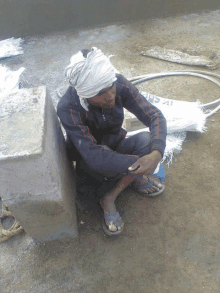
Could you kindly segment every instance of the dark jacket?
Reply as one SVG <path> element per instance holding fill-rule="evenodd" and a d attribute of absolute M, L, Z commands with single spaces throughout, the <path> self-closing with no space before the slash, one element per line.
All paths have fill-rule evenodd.
<path fill-rule="evenodd" d="M 138 160 L 138 156 L 126 155 L 115 152 L 117 145 L 126 135 L 126 131 L 122 128 L 123 118 L 124 118 L 123 107 L 131 112 L 151 130 L 152 151 L 156 150 L 160 151 L 163 157 L 166 140 L 166 121 L 162 113 L 154 106 L 148 102 L 139 92 L 135 86 L 134 86 L 121 75 L 117 74 L 116 87 L 116 99 L 114 108 L 110 109 L 103 109 L 90 105 L 88 112 L 81 106 L 78 95 L 73 87 L 69 87 L 65 94 L 58 103 L 57 110 L 57 114 L 60 119 L 69 139 L 70 139 L 90 168 L 99 173 L 106 172 L 114 174 L 123 173 L 127 172 L 128 167 Z M 107 145 L 112 150 L 105 149 L 102 145 Z"/>

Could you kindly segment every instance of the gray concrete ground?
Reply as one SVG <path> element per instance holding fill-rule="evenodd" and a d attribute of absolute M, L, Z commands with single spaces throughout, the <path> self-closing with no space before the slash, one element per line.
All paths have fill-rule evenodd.
<path fill-rule="evenodd" d="M 149 199 L 137 194 L 130 189 L 125 190 L 118 199 L 117 206 L 125 222 L 125 233 L 117 238 L 109 238 L 104 235 L 101 226 L 102 218 L 96 194 L 78 194 L 77 202 L 79 238 L 75 240 L 54 241 L 42 244 L 36 244 L 24 233 L 1 244 L 0 257 L 0 292 L 37 292 L 130 292 L 169 293 L 173 292 L 214 293 L 220 292 L 220 222 L 219 211 L 220 207 L 219 186 L 220 141 L 219 132 L 220 114 L 218 113 L 207 121 L 207 131 L 203 134 L 188 133 L 183 149 L 166 173 L 166 188 L 163 194 L 155 199 Z M 56 89 L 64 92 L 67 86 L 63 73 L 71 55 L 80 49 L 97 46 L 107 54 L 117 55 L 113 61 L 116 68 L 127 77 L 170 70 L 190 69 L 189 67 L 140 56 L 140 51 L 157 45 L 170 49 L 188 50 L 209 56 L 214 53 L 220 57 L 220 10 L 163 19 L 156 19 L 77 31 L 65 31 L 48 35 L 25 38 L 24 46 L 25 52 L 23 56 L 6 59 L 0 62 L 7 65 L 12 69 L 17 69 L 23 65 L 26 69 L 23 76 L 23 87 L 46 85 L 50 91 L 55 105 L 57 102 Z M 219 98 L 219 88 L 210 82 L 191 77 L 172 77 L 165 79 L 160 79 L 148 82 L 138 87 L 163 97 L 191 101 L 198 99 L 204 103 Z M 218 68 L 215 73 L 220 73 Z"/>

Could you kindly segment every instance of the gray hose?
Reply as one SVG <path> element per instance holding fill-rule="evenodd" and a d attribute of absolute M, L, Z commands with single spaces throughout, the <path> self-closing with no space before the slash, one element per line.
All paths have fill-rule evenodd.
<path fill-rule="evenodd" d="M 149 80 L 157 78 L 169 76 L 182 75 L 194 76 L 203 78 L 213 82 L 214 83 L 218 86 L 220 87 L 220 83 L 214 79 L 210 77 L 197 73 L 192 72 L 176 71 L 172 72 L 172 71 L 170 72 L 164 72 L 153 74 L 148 75 L 145 77 L 140 79 L 133 82 L 131 82 L 135 85 L 143 82 Z"/>
<path fill-rule="evenodd" d="M 220 79 L 220 75 L 210 72 L 203 71 L 193 70 L 184 70 L 180 71 L 178 70 L 175 72 L 192 72 L 201 74 L 206 75 L 212 76 L 217 78 Z M 214 101 L 206 104 L 204 104 L 201 106 L 205 108 L 206 107 L 212 106 L 219 103 L 220 101 L 220 99 L 218 99 Z"/>
<path fill-rule="evenodd" d="M 135 82 L 131 82 L 135 85 L 141 83 L 145 81 L 162 77 L 180 75 L 187 75 L 199 77 L 206 79 L 213 82 L 214 83 L 218 86 L 220 87 L 220 83 L 218 82 L 214 79 L 207 76 L 205 75 L 207 75 L 213 76 L 220 79 L 220 75 L 219 75 L 212 73 L 203 71 L 193 70 L 188 71 L 182 70 L 184 71 L 165 72 L 153 74 L 143 75 L 130 78 L 129 81 L 133 81 Z M 206 104 L 203 104 L 202 107 L 205 108 L 219 103 L 220 101 L 220 99 L 218 99 L 214 101 Z"/>
<path fill-rule="evenodd" d="M 218 106 L 213 110 L 209 113 L 207 115 L 206 113 L 206 118 L 210 117 L 211 116 L 217 112 L 220 108 L 220 105 Z"/>
<path fill-rule="evenodd" d="M 190 72 L 202 74 L 206 75 L 213 76 L 220 79 L 220 75 L 213 73 L 204 71 L 192 70 L 178 70 L 173 72 L 187 72 L 191 73 Z M 133 77 L 128 79 L 129 81 L 133 81 L 144 78 L 145 77 L 150 77 L 151 75 L 155 75 L 153 74 L 147 74 L 149 75 L 144 75 Z"/>

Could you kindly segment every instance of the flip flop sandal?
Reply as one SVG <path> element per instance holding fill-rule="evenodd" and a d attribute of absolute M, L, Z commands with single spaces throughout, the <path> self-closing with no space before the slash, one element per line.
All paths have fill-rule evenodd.
<path fill-rule="evenodd" d="M 124 225 L 122 226 L 120 230 L 114 231 L 109 230 L 109 228 L 112 224 L 117 227 L 117 225 L 113 223 L 116 223 L 120 216 L 120 215 L 117 211 L 114 216 L 106 215 L 105 216 L 103 211 L 103 222 L 102 226 L 104 231 L 108 236 L 112 236 L 121 234 L 124 230 Z M 107 220 L 110 224 L 108 226 L 106 223 Z"/>
<path fill-rule="evenodd" d="M 133 186 L 133 185 L 131 186 L 133 190 L 134 190 L 140 193 L 146 195 L 144 196 L 152 198 L 157 196 L 163 192 L 165 188 L 166 187 L 162 184 L 161 183 L 162 187 L 159 191 L 152 192 L 154 193 L 149 193 L 146 191 L 144 189 L 152 187 L 154 184 L 155 183 L 154 180 L 148 177 L 148 181 L 147 183 Z"/>

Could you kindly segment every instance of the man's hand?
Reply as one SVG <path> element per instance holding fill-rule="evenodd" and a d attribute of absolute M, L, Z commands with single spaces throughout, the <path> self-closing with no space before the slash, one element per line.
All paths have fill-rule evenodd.
<path fill-rule="evenodd" d="M 155 150 L 151 152 L 151 153 L 140 158 L 132 165 L 128 168 L 128 171 L 138 176 L 149 175 L 153 174 L 159 162 L 161 161 L 162 157 L 161 153 L 159 151 Z"/>

